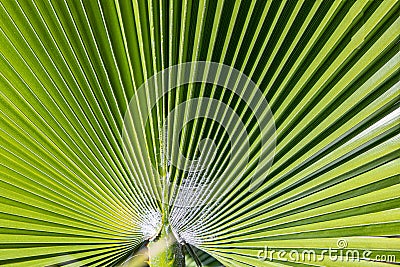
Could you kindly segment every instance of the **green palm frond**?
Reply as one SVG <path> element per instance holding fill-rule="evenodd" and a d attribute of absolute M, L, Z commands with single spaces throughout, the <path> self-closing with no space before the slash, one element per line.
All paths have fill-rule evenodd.
<path fill-rule="evenodd" d="M 358 0 L 339 1 L 205 0 L 194 1 L 162 0 L 71 0 L 67 1 L 5 0 L 0 2 L 0 253 L 0 266 L 176 266 L 196 266 L 196 256 L 203 266 L 383 266 L 400 261 L 399 91 L 400 85 L 400 2 L 395 0 L 370 1 Z M 343 255 L 361 253 L 357 258 L 331 258 L 329 248 Z"/>

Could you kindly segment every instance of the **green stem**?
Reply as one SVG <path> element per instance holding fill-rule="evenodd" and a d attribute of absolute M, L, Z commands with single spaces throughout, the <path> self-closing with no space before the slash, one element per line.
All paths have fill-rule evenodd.
<path fill-rule="evenodd" d="M 162 227 L 159 234 L 155 240 L 150 241 L 148 245 L 149 255 L 149 265 L 152 267 L 185 267 L 185 259 L 182 245 L 177 241 L 168 220 L 169 216 L 169 207 L 168 203 L 164 198 L 164 202 L 162 204 Z M 167 197 L 168 197 L 168 192 L 163 192 L 164 197 Z"/>
<path fill-rule="evenodd" d="M 183 248 L 176 239 L 172 232 L 171 226 L 167 224 L 162 227 L 160 234 L 154 241 L 150 241 L 148 245 L 149 255 L 149 265 L 152 267 L 185 267 L 185 260 L 183 250 Z"/>

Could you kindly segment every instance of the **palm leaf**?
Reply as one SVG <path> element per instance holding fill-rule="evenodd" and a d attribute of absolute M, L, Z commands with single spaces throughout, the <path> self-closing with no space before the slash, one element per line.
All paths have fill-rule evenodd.
<path fill-rule="evenodd" d="M 185 258 L 177 256 L 176 249 L 185 251 L 184 244 L 193 248 L 194 254 L 186 254 L 186 266 L 196 266 L 195 257 L 205 266 L 374 266 L 400 262 L 399 136 L 399 41 L 400 25 L 398 1 L 164 1 L 121 0 L 109 1 L 19 1 L 8 0 L 0 2 L 0 68 L 1 72 L 0 117 L 0 175 L 1 179 L 0 216 L 0 266 L 127 266 L 144 263 L 150 253 L 150 265 L 169 263 L 175 266 Z M 333 259 L 321 251 L 331 248 L 343 252 L 370 252 L 367 257 L 347 260 Z M 248 132 L 248 143 L 228 135 L 229 129 L 239 137 Z M 167 240 L 161 254 L 154 255 L 154 247 Z M 177 120 L 191 117 L 182 129 L 177 126 Z M 311 250 L 319 256 L 315 259 L 300 256 Z M 214 99 L 216 104 L 192 101 L 200 98 Z M 163 87 L 176 85 L 163 95 Z M 157 99 L 152 107 L 149 99 Z M 173 113 L 175 120 L 166 120 Z M 213 140 L 213 146 L 203 140 Z M 181 78 L 191 82 L 180 83 Z M 143 122 L 140 116 L 147 112 Z"/>

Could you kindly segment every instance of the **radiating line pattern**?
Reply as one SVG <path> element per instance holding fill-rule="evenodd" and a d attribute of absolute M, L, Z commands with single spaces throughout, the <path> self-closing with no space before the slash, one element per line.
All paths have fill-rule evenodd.
<path fill-rule="evenodd" d="M 0 2 L 0 178 L 0 266 L 127 266 L 126 261 L 159 231 L 164 205 L 169 207 L 169 220 L 179 240 L 192 247 L 205 266 L 385 266 L 400 261 L 400 193 L 399 176 L 400 2 L 396 0 L 356 1 L 197 0 L 120 0 L 66 1 L 6 0 Z M 274 137 L 273 163 L 259 153 L 267 146 L 260 141 L 266 131 L 240 96 L 220 85 L 201 83 L 180 85 L 165 94 L 152 110 L 142 130 L 145 142 L 134 146 L 135 137 L 130 135 L 128 143 L 124 142 L 123 133 L 127 118 L 134 120 L 136 113 L 129 113 L 129 104 L 146 80 L 163 70 L 181 63 L 202 61 L 223 64 L 244 74 L 253 82 L 269 105 L 274 119 Z M 222 177 L 231 159 L 231 141 L 225 128 L 211 116 L 218 113 L 212 108 L 205 109 L 210 117 L 191 120 L 179 131 L 164 121 L 169 113 L 183 103 L 191 103 L 182 113 L 205 108 L 204 103 L 191 101 L 201 97 L 214 99 L 234 112 L 249 133 L 248 162 L 229 171 L 223 185 L 232 183 L 236 172 L 247 171 L 234 187 L 211 183 Z M 358 260 L 335 260 L 320 251 L 329 248 L 372 252 Z M 203 154 L 207 146 L 207 166 L 186 164 L 187 171 L 168 163 L 180 151 L 192 160 Z M 319 258 L 296 257 L 292 250 L 301 254 L 304 250 L 317 252 Z M 263 258 L 267 249 L 288 253 Z M 258 177 L 259 184 L 250 191 L 251 176 Z M 186 254 L 186 266 L 196 266 L 195 260 Z M 137 98 L 140 107 L 148 104 L 146 98 Z M 201 140 L 213 140 L 214 145 L 208 146 Z M 157 91 L 150 88 L 146 93 L 154 95 Z M 126 154 L 126 144 L 134 149 Z M 219 191 L 224 198 L 215 198 Z M 166 187 L 169 193 L 164 199 Z"/>

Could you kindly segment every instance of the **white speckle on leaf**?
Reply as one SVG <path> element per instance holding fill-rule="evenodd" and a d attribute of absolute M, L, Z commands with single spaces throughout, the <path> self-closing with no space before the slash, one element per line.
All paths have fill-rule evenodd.
<path fill-rule="evenodd" d="M 161 213 L 158 211 L 154 210 L 150 210 L 146 212 L 142 218 L 142 220 L 140 223 L 140 230 L 143 235 L 145 241 L 146 240 L 151 240 L 157 237 L 158 234 L 161 228 L 162 222 L 161 217 Z"/>

